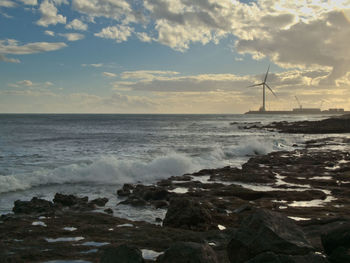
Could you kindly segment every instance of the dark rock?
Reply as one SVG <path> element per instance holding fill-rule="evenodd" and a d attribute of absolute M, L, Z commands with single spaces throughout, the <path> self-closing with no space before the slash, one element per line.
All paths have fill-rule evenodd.
<path fill-rule="evenodd" d="M 156 189 L 154 190 L 150 190 L 145 192 L 143 196 L 143 199 L 148 200 L 146 201 L 153 200 L 166 200 L 168 198 L 169 194 L 169 192 L 167 190 L 163 189 Z"/>
<path fill-rule="evenodd" d="M 157 262 L 162 263 L 218 263 L 217 256 L 213 250 L 210 246 L 206 244 L 202 244 L 191 242 L 176 242 L 167 249 L 164 254 L 160 255 L 157 259 Z"/>
<path fill-rule="evenodd" d="M 131 194 L 131 191 L 130 190 L 126 190 L 121 189 L 117 190 L 117 192 L 118 196 L 125 197 L 123 196 L 127 196 Z"/>
<path fill-rule="evenodd" d="M 108 202 L 108 198 L 98 198 L 96 199 L 95 199 L 89 202 L 89 204 L 93 204 L 101 207 L 104 206 L 106 206 L 104 205 Z"/>
<path fill-rule="evenodd" d="M 206 208 L 199 202 L 189 198 L 175 198 L 171 200 L 171 201 L 163 223 L 163 227 L 164 226 L 187 229 L 198 230 L 207 230 L 213 228 L 212 219 L 209 209 Z"/>
<path fill-rule="evenodd" d="M 326 233 L 321 236 L 322 243 L 326 253 L 330 256 L 330 261 L 335 263 L 342 262 L 350 262 L 350 223 L 342 225 Z"/>
<path fill-rule="evenodd" d="M 53 201 L 56 205 L 57 204 L 64 206 L 68 206 L 68 207 L 76 205 L 86 205 L 88 201 L 88 197 L 84 197 L 80 198 L 76 196 L 72 195 L 68 195 L 57 193 L 56 193 L 54 198 Z"/>
<path fill-rule="evenodd" d="M 147 205 L 147 202 L 141 198 L 134 196 L 130 198 L 129 198 L 126 200 L 119 202 L 118 204 L 130 205 L 135 206 L 143 206 Z"/>
<path fill-rule="evenodd" d="M 159 208 L 165 208 L 169 206 L 169 202 L 164 200 L 155 200 L 157 201 L 153 201 L 152 204 L 154 207 L 158 209 Z"/>
<path fill-rule="evenodd" d="M 160 223 L 164 220 L 158 217 L 155 219 L 155 222 Z"/>
<path fill-rule="evenodd" d="M 22 214 L 41 213 L 50 213 L 54 211 L 54 207 L 52 202 L 34 197 L 29 201 L 22 201 L 18 200 L 14 202 L 13 212 L 16 214 Z"/>
<path fill-rule="evenodd" d="M 109 214 L 113 214 L 113 210 L 110 208 L 108 208 L 103 211 Z"/>
<path fill-rule="evenodd" d="M 310 253 L 306 255 L 289 255 L 279 254 L 279 255 L 269 251 L 258 255 L 252 259 L 244 263 L 327 263 L 328 261 L 324 256 L 313 253 Z"/>
<path fill-rule="evenodd" d="M 122 188 L 122 189 L 117 190 L 117 194 L 120 196 L 129 196 L 132 192 L 133 188 L 134 190 L 134 185 L 130 184 L 124 184 Z"/>
<path fill-rule="evenodd" d="M 124 244 L 117 247 L 111 247 L 106 249 L 103 254 L 101 258 L 100 263 L 144 263 L 144 260 L 143 260 L 141 251 L 138 249 Z"/>
<path fill-rule="evenodd" d="M 238 229 L 234 234 L 228 245 L 228 255 L 231 262 L 242 263 L 252 259 L 258 255 L 266 251 L 270 251 L 277 254 L 304 255 L 309 253 L 313 249 L 305 237 L 303 232 L 294 222 L 294 221 L 281 214 L 262 209 L 258 209 L 252 214 L 243 219 Z"/>

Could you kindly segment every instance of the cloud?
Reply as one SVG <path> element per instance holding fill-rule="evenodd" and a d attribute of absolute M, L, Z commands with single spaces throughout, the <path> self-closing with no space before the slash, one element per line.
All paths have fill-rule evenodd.
<path fill-rule="evenodd" d="M 43 32 L 47 35 L 51 36 L 55 36 L 55 32 L 49 30 L 46 30 Z"/>
<path fill-rule="evenodd" d="M 160 76 L 167 76 L 178 75 L 179 73 L 180 72 L 171 71 L 151 70 L 139 70 L 137 71 L 126 71 L 121 74 L 122 79 L 136 79 L 151 80 Z"/>
<path fill-rule="evenodd" d="M 16 3 L 14 1 L 6 0 L 0 0 L 0 7 L 11 8 L 16 7 Z"/>
<path fill-rule="evenodd" d="M 85 36 L 83 34 L 77 33 L 61 33 L 57 35 L 64 37 L 69 41 L 77 41 L 83 39 L 84 39 Z"/>
<path fill-rule="evenodd" d="M 110 1 L 112 0 L 73 0 L 72 5 L 75 10 L 79 12 L 87 15 L 91 17 L 101 17 L 110 18 L 118 21 L 122 21 L 124 24 L 128 24 L 129 22 L 136 21 L 135 15 L 133 10 L 131 6 L 128 1 L 124 0 Z"/>
<path fill-rule="evenodd" d="M 38 25 L 42 26 L 47 27 L 50 25 L 56 25 L 57 23 L 66 24 L 66 19 L 67 18 L 62 15 L 57 13 L 58 11 L 54 4 L 54 2 L 48 0 L 44 0 L 40 5 L 39 10 L 41 17 L 36 23 Z M 59 4 L 64 2 L 58 1 L 60 2 L 55 2 Z"/>
<path fill-rule="evenodd" d="M 111 77 L 112 78 L 118 76 L 114 73 L 107 72 L 103 72 L 102 75 L 107 77 Z"/>
<path fill-rule="evenodd" d="M 1 54 L 0 55 L 0 61 L 11 63 L 20 63 L 20 60 L 18 59 L 11 58 L 7 58 L 7 57 Z"/>
<path fill-rule="evenodd" d="M 36 6 L 38 4 L 37 0 L 20 0 L 23 4 L 28 5 Z"/>
<path fill-rule="evenodd" d="M 30 54 L 45 52 L 58 50 L 67 46 L 65 43 L 61 42 L 35 42 L 22 45 L 20 45 L 18 41 L 13 39 L 8 39 L 4 40 L 0 40 L 0 54 L 13 54 L 17 55 Z"/>
<path fill-rule="evenodd" d="M 74 19 L 74 20 L 70 22 L 70 23 L 65 26 L 67 29 L 71 29 L 85 31 L 88 29 L 88 25 L 77 19 Z"/>
<path fill-rule="evenodd" d="M 117 26 L 110 26 L 102 29 L 99 33 L 95 33 L 94 35 L 101 38 L 112 39 L 113 39 L 118 43 L 125 41 L 127 41 L 128 38 L 131 34 L 133 30 L 129 26 L 119 25 Z"/>
<path fill-rule="evenodd" d="M 33 91 L 40 91 L 47 90 L 47 88 L 54 85 L 53 83 L 48 81 L 43 83 L 39 82 L 37 83 L 30 80 L 20 80 L 22 81 L 18 81 L 15 83 L 9 83 L 8 86 L 14 88 L 19 89 L 23 89 L 27 90 L 29 89 Z"/>
<path fill-rule="evenodd" d="M 91 64 L 81 64 L 82 67 L 93 67 L 98 68 L 104 66 L 104 64 L 102 63 L 95 63 Z"/>
<path fill-rule="evenodd" d="M 140 41 L 149 43 L 150 42 L 154 41 L 155 39 L 150 36 L 146 33 L 144 32 L 137 32 L 136 35 Z"/>

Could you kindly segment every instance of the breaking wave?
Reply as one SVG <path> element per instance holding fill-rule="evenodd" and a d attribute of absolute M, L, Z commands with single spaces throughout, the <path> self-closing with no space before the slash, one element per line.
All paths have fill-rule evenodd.
<path fill-rule="evenodd" d="M 191 157 L 187 155 L 178 153 L 170 153 L 156 158 L 149 162 L 137 160 L 120 160 L 113 156 L 104 156 L 89 163 L 85 163 L 73 164 L 59 167 L 51 170 L 43 169 L 28 173 L 0 176 L 0 193 L 27 189 L 39 186 L 55 184 L 97 184 L 120 185 L 127 183 L 152 183 L 158 180 L 187 173 L 194 172 L 204 168 L 217 168 L 225 165 L 232 164 L 232 160 L 245 158 L 246 160 L 250 156 L 258 154 L 265 154 L 272 151 L 281 150 L 288 150 L 292 147 L 287 146 L 288 142 L 275 140 L 267 140 L 263 138 L 253 138 L 249 138 L 240 140 L 237 145 L 222 148 L 218 147 L 212 148 L 198 157 Z"/>

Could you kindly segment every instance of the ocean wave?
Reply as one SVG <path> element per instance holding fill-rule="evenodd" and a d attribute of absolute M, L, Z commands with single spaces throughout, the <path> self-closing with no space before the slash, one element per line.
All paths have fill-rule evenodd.
<path fill-rule="evenodd" d="M 189 172 L 193 172 L 200 168 L 198 163 L 194 162 L 189 157 L 179 154 L 173 153 L 168 155 L 156 158 L 150 162 L 146 162 L 131 160 L 119 160 L 115 157 L 109 156 L 102 157 L 90 163 L 73 164 L 56 168 L 52 170 L 42 169 L 28 174 L 17 174 L 5 176 L 0 176 L 0 193 L 12 191 L 28 189 L 32 187 L 44 185 L 55 184 L 83 183 L 92 184 L 112 184 L 121 185 L 125 183 L 138 183 L 136 182 L 149 183 L 175 175 L 180 175 Z"/>
<path fill-rule="evenodd" d="M 41 169 L 31 173 L 17 174 L 0 176 L 0 193 L 27 189 L 39 186 L 57 184 L 97 184 L 120 185 L 127 183 L 152 183 L 158 180 L 187 173 L 194 172 L 204 168 L 218 168 L 229 164 L 233 160 L 237 159 L 241 160 L 250 156 L 258 154 L 265 154 L 272 151 L 283 150 L 292 150 L 291 144 L 281 139 L 275 139 L 260 137 L 250 137 L 245 139 L 241 139 L 238 144 L 226 147 L 214 147 L 199 156 L 191 157 L 187 154 L 179 153 L 168 153 L 155 158 L 149 162 L 137 160 L 121 160 L 113 156 L 101 156 L 97 159 L 92 160 L 88 162 L 82 162 L 63 166 L 53 169 Z"/>

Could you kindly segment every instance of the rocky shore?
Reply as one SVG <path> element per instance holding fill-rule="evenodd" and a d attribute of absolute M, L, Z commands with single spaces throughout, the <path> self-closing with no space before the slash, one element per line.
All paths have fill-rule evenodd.
<path fill-rule="evenodd" d="M 246 129 L 257 128 L 262 128 L 276 130 L 280 132 L 287 133 L 291 133 L 314 134 L 331 134 L 350 133 L 350 114 L 345 114 L 347 115 L 336 116 L 322 120 L 316 121 L 305 121 L 289 122 L 285 121 L 279 122 L 273 122 L 270 124 L 262 126 L 258 124 L 253 125 L 245 126 Z"/>
<path fill-rule="evenodd" d="M 159 262 L 164 263 L 181 262 L 223 262 L 248 263 L 271 262 L 308 262 L 350 262 L 350 153 L 337 150 L 324 150 L 322 146 L 340 141 L 329 139 L 308 141 L 303 149 L 292 151 L 275 152 L 265 155 L 252 157 L 240 168 L 225 167 L 218 169 L 208 169 L 163 180 L 153 185 L 126 184 L 120 189 L 116 189 L 116 194 L 124 198 L 120 205 L 125 205 L 145 208 L 152 207 L 166 210 L 165 218 L 154 218 L 154 224 L 141 221 L 136 222 L 121 218 L 111 210 L 103 208 L 108 201 L 105 197 L 89 201 L 87 197 L 80 197 L 57 193 L 52 201 L 43 200 L 35 197 L 30 201 L 15 201 L 12 213 L 0 217 L 0 262 Z"/>

